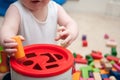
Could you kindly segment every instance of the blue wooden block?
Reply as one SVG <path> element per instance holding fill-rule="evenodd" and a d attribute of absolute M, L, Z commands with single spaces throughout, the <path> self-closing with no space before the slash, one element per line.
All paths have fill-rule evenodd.
<path fill-rule="evenodd" d="M 102 79 L 107 78 L 109 78 L 109 75 L 107 74 L 101 74 Z"/>
<path fill-rule="evenodd" d="M 112 75 L 113 76 L 118 80 L 120 80 L 120 72 L 110 70 L 110 77 Z"/>

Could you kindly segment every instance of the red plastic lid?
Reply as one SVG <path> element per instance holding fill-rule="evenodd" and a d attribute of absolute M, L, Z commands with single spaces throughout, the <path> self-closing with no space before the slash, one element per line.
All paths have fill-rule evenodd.
<path fill-rule="evenodd" d="M 18 73 L 24 75 L 32 77 L 48 77 L 58 75 L 63 73 L 70 69 L 72 66 L 74 61 L 73 54 L 72 56 L 71 52 L 64 48 L 56 45 L 50 44 L 36 44 L 32 45 L 24 47 L 25 52 L 26 56 L 26 58 L 21 64 L 17 62 L 15 58 L 13 57 L 11 57 L 10 61 L 12 69 Z"/>

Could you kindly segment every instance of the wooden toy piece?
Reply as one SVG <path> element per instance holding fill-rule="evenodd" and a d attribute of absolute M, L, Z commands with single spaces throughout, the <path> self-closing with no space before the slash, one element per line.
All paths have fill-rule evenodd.
<path fill-rule="evenodd" d="M 108 55 L 110 56 L 105 57 L 107 58 L 107 60 L 111 61 L 115 61 L 117 64 L 119 62 L 119 58 L 118 58 L 114 56 Z"/>
<path fill-rule="evenodd" d="M 2 51 L 0 51 L 1 58 L 0 69 L 0 73 L 5 73 L 9 71 L 9 67 L 7 61 L 8 63 L 7 54 Z"/>
<path fill-rule="evenodd" d="M 87 36 L 86 38 L 86 35 L 82 35 L 82 40 L 86 40 Z"/>
<path fill-rule="evenodd" d="M 88 44 L 87 40 L 83 40 L 82 42 L 82 46 L 85 47 L 89 46 L 88 45 Z"/>
<path fill-rule="evenodd" d="M 109 71 L 105 69 L 101 69 L 100 72 L 102 74 L 109 74 Z"/>
<path fill-rule="evenodd" d="M 113 65 L 113 67 L 117 69 L 117 71 L 119 71 L 120 73 L 120 66 L 118 65 L 113 61 L 109 62 Z"/>
<path fill-rule="evenodd" d="M 101 63 L 96 61 L 94 61 L 94 65 L 96 69 L 97 68 L 101 69 L 102 67 Z"/>
<path fill-rule="evenodd" d="M 104 37 L 104 39 L 109 39 L 109 35 L 107 34 L 105 34 Z"/>
<path fill-rule="evenodd" d="M 117 43 L 115 41 L 111 40 L 110 40 L 106 42 L 106 46 L 109 47 L 117 47 Z"/>
<path fill-rule="evenodd" d="M 99 72 L 93 72 L 94 78 L 94 80 L 102 80 L 101 76 Z"/>
<path fill-rule="evenodd" d="M 87 64 L 88 62 L 86 59 L 82 58 L 75 58 L 75 61 L 76 63 Z"/>
<path fill-rule="evenodd" d="M 77 72 L 73 73 L 72 78 L 72 80 L 80 80 L 80 78 L 81 72 L 79 71 L 75 71 Z"/>
<path fill-rule="evenodd" d="M 89 71 L 92 71 L 92 67 L 88 66 L 84 67 L 81 67 L 80 69 L 82 73 L 82 77 L 85 79 L 88 79 L 89 77 Z"/>
<path fill-rule="evenodd" d="M 100 69 L 98 68 L 93 68 L 93 72 L 100 72 Z"/>
<path fill-rule="evenodd" d="M 112 66 L 107 59 L 103 58 L 102 60 L 101 58 L 101 65 L 102 63 L 107 71 L 108 69 L 108 71 L 112 69 Z"/>
<path fill-rule="evenodd" d="M 89 77 L 91 78 L 95 77 L 93 75 L 93 71 L 89 71 Z"/>
<path fill-rule="evenodd" d="M 82 54 L 81 56 L 80 53 L 77 53 L 76 59 L 77 58 L 83 58 Z"/>
<path fill-rule="evenodd" d="M 109 76 L 113 76 L 117 79 L 115 80 L 119 80 L 120 78 L 120 72 L 110 70 L 109 74 L 111 75 Z"/>
<path fill-rule="evenodd" d="M 112 47 L 111 50 L 111 55 L 113 56 L 117 56 L 117 51 L 115 47 Z"/>
<path fill-rule="evenodd" d="M 102 79 L 106 79 L 105 78 L 109 79 L 109 75 L 107 74 L 101 74 Z"/>
<path fill-rule="evenodd" d="M 75 59 L 77 56 L 77 55 L 74 51 L 73 55 Z"/>
<path fill-rule="evenodd" d="M 14 36 L 13 38 L 18 44 L 17 49 L 17 53 L 15 53 L 15 58 L 17 59 L 21 59 L 25 57 L 25 55 L 23 47 L 22 42 L 19 36 Z"/>
<path fill-rule="evenodd" d="M 117 80 L 114 76 L 110 76 L 109 79 L 112 80 Z"/>
<path fill-rule="evenodd" d="M 102 80 L 111 80 L 109 78 L 105 78 Z"/>
<path fill-rule="evenodd" d="M 102 57 L 102 53 L 101 52 L 97 52 L 93 51 L 91 54 L 91 56 L 95 59 L 101 59 Z"/>
<path fill-rule="evenodd" d="M 86 59 L 88 60 L 88 65 L 92 62 L 94 61 L 91 55 L 86 55 Z"/>

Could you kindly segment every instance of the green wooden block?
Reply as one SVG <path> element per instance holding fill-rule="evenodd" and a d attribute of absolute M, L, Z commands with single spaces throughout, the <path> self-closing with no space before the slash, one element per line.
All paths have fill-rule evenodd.
<path fill-rule="evenodd" d="M 92 67 L 91 66 L 87 66 L 85 67 L 81 67 L 80 69 L 82 73 L 82 77 L 86 79 L 89 78 L 89 71 L 92 71 Z"/>
<path fill-rule="evenodd" d="M 0 51 L 3 51 L 3 47 L 1 45 L 0 47 Z"/>
<path fill-rule="evenodd" d="M 77 56 L 77 55 L 74 51 L 73 55 L 75 59 Z"/>
<path fill-rule="evenodd" d="M 117 56 L 117 52 L 116 48 L 112 47 L 114 48 L 111 48 L 111 55 L 113 56 Z"/>

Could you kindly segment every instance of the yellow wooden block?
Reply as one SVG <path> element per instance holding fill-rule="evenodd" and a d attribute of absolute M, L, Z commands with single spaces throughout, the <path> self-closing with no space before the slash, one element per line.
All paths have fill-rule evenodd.
<path fill-rule="evenodd" d="M 72 79 L 73 80 L 80 80 L 81 73 L 82 72 L 78 71 L 74 73 L 73 72 Z"/>

